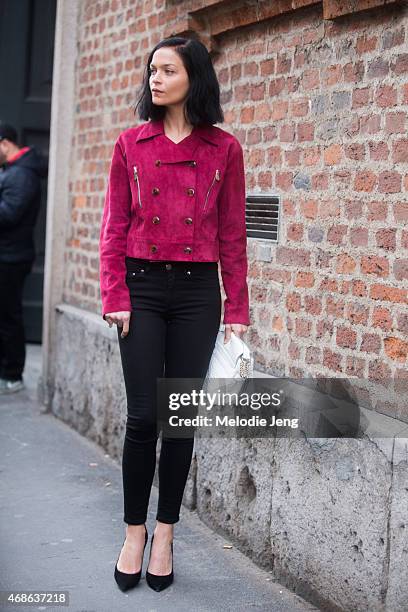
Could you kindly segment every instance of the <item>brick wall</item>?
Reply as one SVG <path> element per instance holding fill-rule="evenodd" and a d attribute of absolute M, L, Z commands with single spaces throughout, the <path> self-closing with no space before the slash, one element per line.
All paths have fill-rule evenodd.
<path fill-rule="evenodd" d="M 341 15 L 338 2 L 296 2 L 300 7 L 252 24 L 242 12 L 242 22 L 224 23 L 224 31 L 212 37 L 216 13 L 235 3 L 113 0 L 83 1 L 78 28 L 75 122 L 71 163 L 71 222 L 66 249 L 64 300 L 99 313 L 98 234 L 113 142 L 122 130 L 139 123 L 131 111 L 148 52 L 163 36 L 193 27 L 186 17 L 189 9 L 206 6 L 207 14 L 197 26 L 214 51 L 214 65 L 221 84 L 225 123 L 219 127 L 235 133 L 244 147 L 248 193 L 272 192 L 282 195 L 280 243 L 271 247 L 271 262 L 259 260 L 260 242 L 249 239 L 249 273 L 252 325 L 246 333 L 260 368 L 282 376 L 355 376 L 377 380 L 396 377 L 394 391 L 400 393 L 408 389 L 408 221 L 407 120 L 408 86 L 407 7 L 405 3 L 366 2 L 370 10 L 352 13 L 354 2 L 348 2 L 349 14 Z M 376 407 L 395 416 L 395 408 L 385 401 Z"/>

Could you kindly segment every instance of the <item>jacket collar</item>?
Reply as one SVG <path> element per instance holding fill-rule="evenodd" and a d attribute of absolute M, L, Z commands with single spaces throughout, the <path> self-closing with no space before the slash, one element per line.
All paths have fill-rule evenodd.
<path fill-rule="evenodd" d="M 143 124 L 142 125 L 136 138 L 136 142 L 161 134 L 164 134 L 164 129 L 163 120 L 159 120 L 155 121 L 149 121 Z M 202 139 L 215 145 L 218 146 L 218 140 L 215 133 L 214 127 L 210 125 L 208 126 L 196 126 L 193 131 L 194 133 Z"/>

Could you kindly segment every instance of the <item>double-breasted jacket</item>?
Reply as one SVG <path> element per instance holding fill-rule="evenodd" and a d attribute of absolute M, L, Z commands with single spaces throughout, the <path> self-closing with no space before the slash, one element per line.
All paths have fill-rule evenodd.
<path fill-rule="evenodd" d="M 147 122 L 123 131 L 116 140 L 112 156 L 100 230 L 99 252 L 100 256 L 100 284 L 103 316 L 110 312 L 132 310 L 126 278 L 125 256 L 155 260 L 186 261 L 219 261 L 222 281 L 226 297 L 224 304 L 224 323 L 250 324 L 247 279 L 247 243 L 245 217 L 245 173 L 242 147 L 236 137 L 214 125 L 196 126 L 190 134 L 177 144 L 165 135 L 163 120 Z"/>

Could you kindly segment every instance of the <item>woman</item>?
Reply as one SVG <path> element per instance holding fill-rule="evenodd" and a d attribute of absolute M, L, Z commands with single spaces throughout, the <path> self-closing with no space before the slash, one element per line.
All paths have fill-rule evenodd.
<path fill-rule="evenodd" d="M 127 398 L 127 419 L 122 462 L 126 537 L 115 567 L 115 579 L 122 591 L 134 587 L 140 579 L 144 548 L 148 538 L 145 524 L 156 459 L 157 428 L 156 417 L 156 378 L 205 378 L 221 319 L 221 296 L 218 271 L 219 260 L 226 297 L 224 307 L 225 343 L 233 332 L 241 337 L 249 324 L 245 212 L 245 182 L 242 146 L 234 136 L 212 124 L 224 120 L 219 101 L 219 85 L 206 47 L 196 40 L 173 37 L 158 43 L 148 57 L 142 92 L 137 104 L 140 118 L 149 121 L 121 132 L 115 144 L 110 170 L 100 234 L 100 271 L 103 318 L 111 325 L 116 323 Z M 162 438 L 159 466 L 159 501 L 146 578 L 150 587 L 158 591 L 166 588 L 173 581 L 173 531 L 179 512 L 192 457 L 194 438 Z"/>

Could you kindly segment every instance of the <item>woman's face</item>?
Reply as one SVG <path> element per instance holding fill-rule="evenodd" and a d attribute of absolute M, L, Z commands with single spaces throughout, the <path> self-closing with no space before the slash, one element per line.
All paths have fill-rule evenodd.
<path fill-rule="evenodd" d="M 186 98 L 189 88 L 189 81 L 187 72 L 180 57 L 176 51 L 169 47 L 162 47 L 154 52 L 150 65 L 151 75 L 149 80 L 149 84 L 152 96 L 152 100 L 155 105 L 162 106 L 176 105 L 181 103 Z M 154 89 L 160 90 L 156 93 Z"/>

